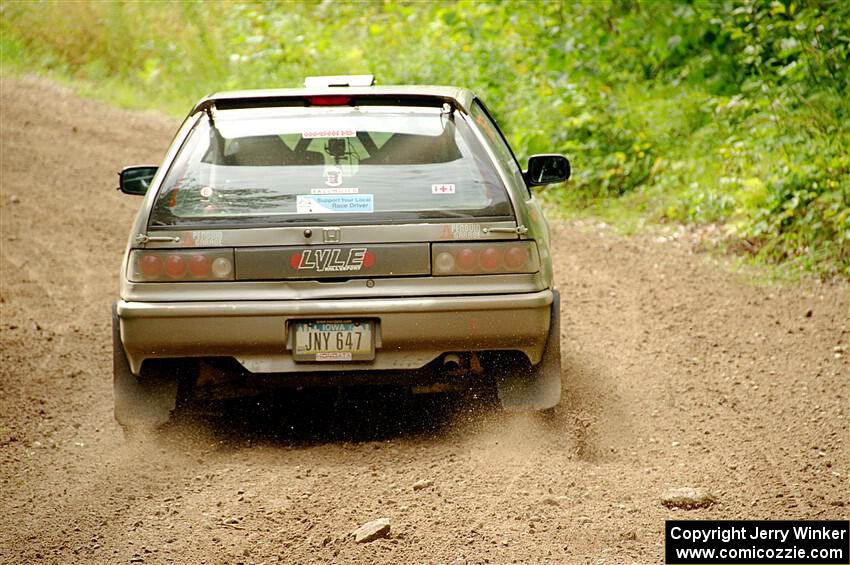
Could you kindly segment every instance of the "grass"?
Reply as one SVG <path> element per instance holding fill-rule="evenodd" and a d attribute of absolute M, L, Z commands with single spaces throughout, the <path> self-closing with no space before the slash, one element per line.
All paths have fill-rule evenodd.
<path fill-rule="evenodd" d="M 563 152 L 573 161 L 574 179 L 565 187 L 540 191 L 548 206 L 567 217 L 597 216 L 627 232 L 673 223 L 722 226 L 728 247 L 757 261 L 824 277 L 850 277 L 850 74 L 839 72 L 850 65 L 850 4 L 825 0 L 789 4 L 759 0 L 735 0 L 723 4 L 607 0 L 527 4 L 450 0 L 428 3 L 376 2 L 47 2 L 7 2 L 0 6 L 0 65 L 3 73 L 34 72 L 69 85 L 82 94 L 128 108 L 153 108 L 181 117 L 201 97 L 215 90 L 299 85 L 306 75 L 374 73 L 382 83 L 457 84 L 474 87 L 495 113 L 522 161 L 535 152 Z"/>

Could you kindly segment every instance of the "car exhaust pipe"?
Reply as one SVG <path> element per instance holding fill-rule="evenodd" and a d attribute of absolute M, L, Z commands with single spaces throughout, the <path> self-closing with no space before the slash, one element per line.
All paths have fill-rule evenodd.
<path fill-rule="evenodd" d="M 459 355 L 453 353 L 444 355 L 442 360 L 443 362 L 443 368 L 448 371 L 454 371 L 460 369 L 461 365 L 461 359 Z"/>

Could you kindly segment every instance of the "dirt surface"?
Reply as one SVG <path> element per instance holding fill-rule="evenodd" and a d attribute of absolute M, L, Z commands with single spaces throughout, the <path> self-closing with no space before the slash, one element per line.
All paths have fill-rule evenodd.
<path fill-rule="evenodd" d="M 0 563 L 272 563 L 511 563 L 660 563 L 665 519 L 848 518 L 849 288 L 812 282 L 789 288 L 754 284 L 708 263 L 685 238 L 621 238 L 593 222 L 554 225 L 555 267 L 563 299 L 564 400 L 552 415 L 510 415 L 453 404 L 425 403 L 405 413 L 389 402 L 365 406 L 312 401 L 276 411 L 263 404 L 213 418 L 178 421 L 156 436 L 128 442 L 112 418 L 110 305 L 117 293 L 117 269 L 138 199 L 116 193 L 116 171 L 126 164 L 159 163 L 179 122 L 153 113 L 126 112 L 80 98 L 41 80 L 2 78 L 2 148 L 0 332 Z M 662 507 L 660 495 L 670 487 L 706 488 L 719 502 L 710 508 L 686 511 Z M 348 535 L 364 522 L 384 517 L 392 523 L 389 538 L 358 545 Z"/>

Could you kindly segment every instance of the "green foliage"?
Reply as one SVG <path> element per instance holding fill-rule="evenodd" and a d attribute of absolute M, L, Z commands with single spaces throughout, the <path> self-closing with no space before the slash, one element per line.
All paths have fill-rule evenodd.
<path fill-rule="evenodd" d="M 89 92 L 132 106 L 157 106 L 181 114 L 202 96 L 213 90 L 300 85 L 306 75 L 374 73 L 381 83 L 458 84 L 474 88 L 497 115 L 521 160 L 533 153 L 560 151 L 573 160 L 574 178 L 566 187 L 547 190 L 546 199 L 564 209 L 633 210 L 651 220 L 723 224 L 738 247 L 766 261 L 782 262 L 825 275 L 850 275 L 850 3 L 845 0 L 602 0 L 530 2 L 486 2 L 462 0 L 435 2 L 322 2 L 74 2 L 4 3 L 0 8 L 0 60 L 4 68 L 33 69 L 88 85 Z"/>

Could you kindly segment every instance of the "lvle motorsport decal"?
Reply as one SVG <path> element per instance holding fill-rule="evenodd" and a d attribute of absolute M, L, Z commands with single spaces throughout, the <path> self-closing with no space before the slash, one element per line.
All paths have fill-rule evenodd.
<path fill-rule="evenodd" d="M 776 521 L 762 520 L 724 521 L 668 520 L 665 527 L 665 562 L 670 565 L 677 564 L 770 564 L 777 563 L 814 565 L 823 564 L 850 564 L 850 521 L 833 520 L 829 521 Z"/>

